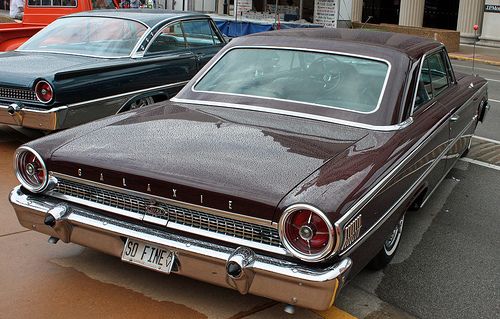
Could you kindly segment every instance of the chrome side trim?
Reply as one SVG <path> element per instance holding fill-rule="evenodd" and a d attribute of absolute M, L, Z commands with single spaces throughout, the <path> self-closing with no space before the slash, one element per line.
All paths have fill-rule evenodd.
<path fill-rule="evenodd" d="M 360 128 L 378 131 L 394 131 L 404 129 L 413 123 L 413 118 L 409 118 L 403 122 L 393 125 L 381 126 L 373 125 L 350 121 L 338 119 L 330 117 L 310 114 L 306 113 L 285 110 L 266 107 L 221 102 L 197 100 L 175 98 L 169 99 L 173 102 L 200 105 L 216 106 L 221 107 L 246 110 L 267 113 L 291 116 L 296 117 L 343 125 Z"/>
<path fill-rule="evenodd" d="M 179 201 L 176 200 L 136 191 L 105 184 L 67 175 L 61 173 L 50 171 L 49 175 L 74 181 L 80 183 L 94 186 L 109 190 L 142 197 L 167 203 L 168 204 L 198 211 L 222 217 L 225 217 L 241 221 L 269 227 L 273 228 L 277 228 L 277 225 L 268 220 L 243 215 L 232 212 L 224 211 Z M 80 204 L 90 205 L 92 202 L 83 201 L 85 202 Z M 99 209 L 108 210 L 107 208 L 95 207 Z M 132 218 L 137 218 L 133 216 L 128 216 Z M 48 194 L 52 196 L 49 192 Z"/>
<path fill-rule="evenodd" d="M 367 231 L 363 233 L 359 239 L 355 241 L 352 245 L 345 250 L 340 253 L 339 256 L 343 256 L 355 247 L 362 243 L 389 218 L 412 193 L 420 184 L 440 161 L 471 126 L 475 122 L 476 118 L 473 118 L 460 134 L 450 143 L 440 155 L 413 184 L 391 207 L 386 213 L 370 227 Z M 444 124 L 448 124 L 447 120 Z"/>
<path fill-rule="evenodd" d="M 369 56 L 329 50 L 320 50 L 303 48 L 291 47 L 265 46 L 234 46 L 227 50 L 221 55 L 198 77 L 196 81 L 191 87 L 191 91 L 212 94 L 217 94 L 249 97 L 268 100 L 272 100 L 289 102 L 307 105 L 317 106 L 330 109 L 336 109 L 349 112 L 364 114 L 371 114 L 376 112 L 380 107 L 392 68 L 391 64 L 388 60 L 380 58 Z M 388 67 L 383 86 L 381 90 L 377 105 L 371 112 L 363 112 L 337 107 L 299 101 L 268 97 L 223 92 L 209 91 L 201 91 L 195 90 L 196 86 L 215 65 L 229 52 L 236 49 L 273 49 L 278 50 L 301 51 L 334 55 L 339 55 L 360 58 L 368 60 L 376 61 L 385 63 Z"/>
<path fill-rule="evenodd" d="M 143 93 L 150 92 L 158 90 L 170 88 L 178 86 L 182 86 L 189 82 L 190 81 L 179 81 L 181 82 L 177 82 L 159 86 L 148 88 L 130 92 L 123 93 L 111 96 L 108 96 L 100 98 L 82 102 L 72 103 L 74 104 L 69 104 L 68 107 L 72 107 L 81 106 L 87 104 L 103 101 L 117 98 L 130 96 L 131 95 L 135 95 Z"/>
<path fill-rule="evenodd" d="M 374 197 L 375 197 L 382 188 L 385 187 L 396 174 L 424 147 L 426 141 L 434 136 L 438 132 L 438 128 L 444 125 L 449 125 L 447 117 L 443 122 L 435 125 L 427 134 L 420 138 L 408 155 L 391 170 L 361 198 L 335 223 L 338 238 L 342 239 L 342 227 L 353 218 L 358 212 L 362 210 L 367 203 Z M 474 99 L 475 96 L 480 94 L 486 87 L 482 87 L 461 106 L 456 110 L 450 113 L 450 115 L 460 111 L 462 108 L 467 106 L 470 101 Z"/>
<path fill-rule="evenodd" d="M 48 110 L 41 110 L 35 109 L 28 107 L 23 108 L 21 111 L 33 113 L 44 114 L 48 114 L 56 112 L 67 109 L 69 107 L 67 106 L 62 106 L 58 107 L 52 108 Z M 8 106 L 0 104 L 0 109 L 3 109 L 7 110 L 8 108 Z"/>

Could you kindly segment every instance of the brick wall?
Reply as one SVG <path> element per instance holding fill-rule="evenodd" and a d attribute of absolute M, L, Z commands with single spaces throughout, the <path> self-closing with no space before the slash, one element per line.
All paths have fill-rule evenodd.
<path fill-rule="evenodd" d="M 455 52 L 459 51 L 460 45 L 460 32 L 451 30 L 438 29 L 419 27 L 412 27 L 402 26 L 390 24 L 365 24 L 363 29 L 371 29 L 383 31 L 401 33 L 424 37 L 431 38 L 443 43 L 446 47 L 449 52 Z M 360 28 L 363 24 L 359 22 L 352 22 L 353 28 Z"/>

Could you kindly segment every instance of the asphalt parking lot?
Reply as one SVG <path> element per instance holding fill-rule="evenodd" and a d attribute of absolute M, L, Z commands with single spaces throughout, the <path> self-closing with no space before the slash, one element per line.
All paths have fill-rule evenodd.
<path fill-rule="evenodd" d="M 476 72 L 489 80 L 489 93 L 491 108 L 485 124 L 479 126 L 468 158 L 459 161 L 427 203 L 421 210 L 408 214 L 399 251 L 389 266 L 383 271 L 363 271 L 342 291 L 335 307 L 326 312 L 318 313 L 298 308 L 295 318 L 500 318 L 500 268 L 499 233 L 500 215 L 500 131 L 500 68 L 476 63 Z M 249 295 L 243 296 L 236 292 L 173 275 L 167 276 L 121 262 L 116 258 L 72 244 L 48 245 L 46 236 L 21 228 L 7 199 L 8 193 L 17 182 L 12 170 L 12 154 L 20 144 L 36 137 L 36 134 L 21 132 L 0 124 L 0 318 L 232 318 L 293 318 L 282 311 L 283 305 L 266 299 Z M 470 62 L 454 61 L 455 70 L 470 73 Z"/>

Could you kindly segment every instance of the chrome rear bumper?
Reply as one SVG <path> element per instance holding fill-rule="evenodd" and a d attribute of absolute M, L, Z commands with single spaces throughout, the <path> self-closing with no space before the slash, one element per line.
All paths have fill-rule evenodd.
<path fill-rule="evenodd" d="M 0 104 L 0 123 L 4 124 L 20 126 L 27 128 L 49 131 L 57 130 L 62 128 L 62 124 L 66 118 L 67 110 L 66 106 L 54 108 L 47 110 L 39 110 L 26 107 L 27 108 L 22 108 L 10 114 L 8 105 Z"/>
<path fill-rule="evenodd" d="M 319 310 L 325 310 L 332 306 L 337 294 L 344 283 L 352 263 L 347 257 L 336 264 L 323 269 L 305 267 L 294 263 L 261 255 L 246 247 L 231 248 L 177 235 L 104 216 L 88 209 L 62 202 L 57 199 L 40 195 L 35 196 L 24 193 L 19 185 L 10 193 L 10 201 L 14 208 L 20 223 L 25 227 L 60 239 L 65 242 L 71 242 L 96 249 L 121 258 L 125 238 L 131 238 L 160 245 L 174 252 L 176 257 L 176 263 L 172 272 L 206 282 L 238 290 L 242 294 L 250 293 L 298 306 Z M 229 264 L 239 264 L 243 270 L 236 276 L 228 275 Z M 46 225 L 46 219 L 48 215 L 54 216 L 53 226 Z"/>

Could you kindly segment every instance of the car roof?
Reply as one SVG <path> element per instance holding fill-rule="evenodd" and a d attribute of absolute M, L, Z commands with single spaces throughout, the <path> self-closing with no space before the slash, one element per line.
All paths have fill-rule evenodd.
<path fill-rule="evenodd" d="M 331 50 L 338 46 L 342 46 L 343 43 L 354 43 L 363 45 L 366 48 L 373 47 L 382 48 L 403 53 L 411 58 L 418 58 L 426 52 L 435 48 L 442 46 L 440 42 L 427 38 L 405 34 L 358 29 L 334 28 L 304 28 L 300 29 L 292 29 L 259 33 L 253 34 L 246 37 L 248 44 L 261 42 L 262 37 L 274 37 L 271 41 L 278 44 L 281 42 L 291 43 L 293 47 L 300 48 L 304 46 L 303 41 L 289 41 L 293 39 L 298 40 L 304 40 L 314 46 L 323 46 L 325 50 Z M 298 44 L 293 46 L 293 42 Z M 303 43 L 298 46 L 299 42 Z"/>
<path fill-rule="evenodd" d="M 152 27 L 161 22 L 167 20 L 174 20 L 189 17 L 197 17 L 208 18 L 208 15 L 195 12 L 178 11 L 155 9 L 98 9 L 100 10 L 95 10 L 77 13 L 66 16 L 67 17 L 110 17 L 128 19 L 140 21 L 150 27 Z"/>

